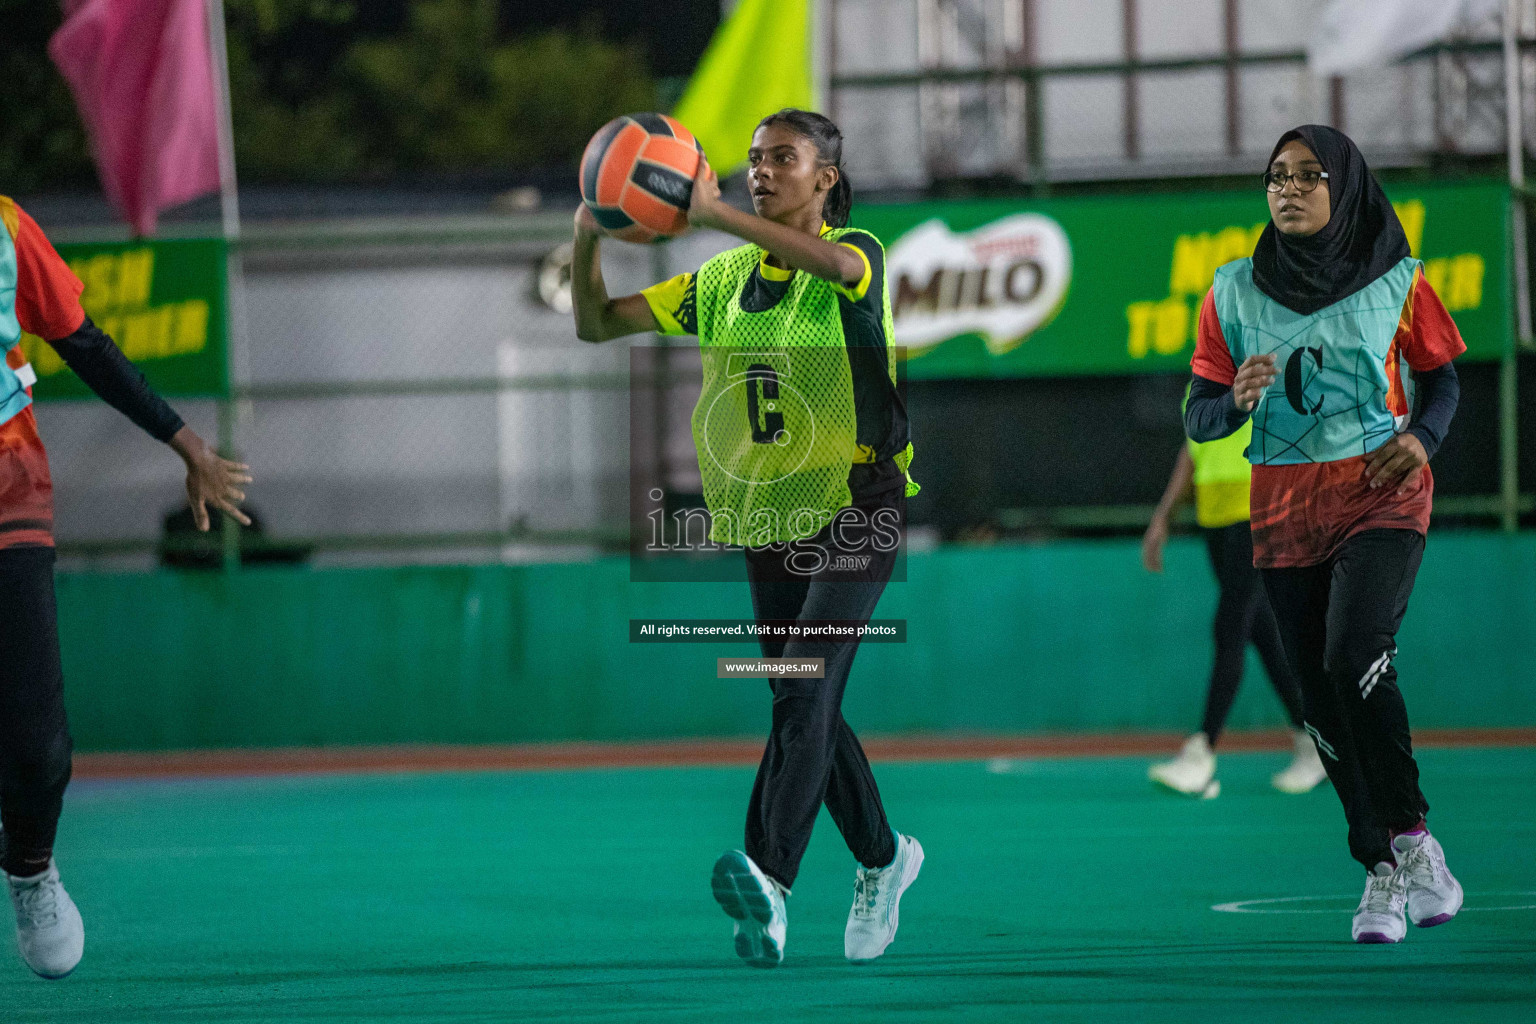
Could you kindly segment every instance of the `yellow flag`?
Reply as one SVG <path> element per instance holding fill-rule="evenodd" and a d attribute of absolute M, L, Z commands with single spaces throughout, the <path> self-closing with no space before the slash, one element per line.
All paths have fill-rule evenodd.
<path fill-rule="evenodd" d="M 763 117 L 785 107 L 812 108 L 813 96 L 810 23 L 814 0 L 742 0 L 717 30 L 672 115 L 697 136 L 712 166 L 722 178 L 744 165 L 753 130 Z"/>

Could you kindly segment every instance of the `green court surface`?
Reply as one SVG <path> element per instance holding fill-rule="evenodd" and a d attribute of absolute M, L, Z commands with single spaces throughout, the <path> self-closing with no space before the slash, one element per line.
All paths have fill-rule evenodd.
<path fill-rule="evenodd" d="M 1536 748 L 1424 751 L 1420 757 L 1433 826 L 1469 896 L 1462 916 L 1394 947 L 1357 947 L 1347 940 L 1363 874 L 1346 858 L 1342 815 L 1331 791 L 1284 797 L 1266 786 L 1281 755 L 1235 755 L 1222 758 L 1223 796 L 1201 803 L 1153 791 L 1137 758 L 876 765 L 893 824 L 923 841 L 928 860 L 902 905 L 900 934 L 884 960 L 862 968 L 843 961 L 840 938 L 851 896 L 854 864 L 824 814 L 789 903 L 787 962 L 773 972 L 745 968 L 732 955 L 730 923 L 711 900 L 708 869 L 721 850 L 738 845 L 751 769 L 710 768 L 82 783 L 71 790 L 57 857 L 88 924 L 86 958 L 73 977 L 53 984 L 33 978 L 11 952 L 0 960 L 0 1021 L 13 1022 L 803 1021 L 1404 1021 L 1530 1020 L 1536 1001 Z"/>

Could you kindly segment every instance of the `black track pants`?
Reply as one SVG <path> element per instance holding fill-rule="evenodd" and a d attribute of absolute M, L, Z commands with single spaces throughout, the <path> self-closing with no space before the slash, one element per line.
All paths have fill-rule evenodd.
<path fill-rule="evenodd" d="M 1371 529 L 1348 538 L 1330 560 L 1317 566 L 1260 570 L 1285 646 L 1300 679 L 1306 722 L 1345 811 L 1351 855 L 1369 869 L 1377 863 L 1395 861 L 1390 848 L 1390 833 L 1412 829 L 1426 814 L 1429 807 L 1419 787 L 1406 710 L 1392 661 L 1397 652 L 1395 636 L 1404 615 L 1424 549 L 1424 536 L 1408 529 Z"/>
<path fill-rule="evenodd" d="M 65 789 L 70 779 L 72 746 L 63 701 L 63 682 L 58 642 L 53 575 L 55 553 L 52 547 L 14 547 L 0 549 L 0 819 L 5 835 L 3 868 L 13 874 L 42 870 L 52 850 Z"/>
<path fill-rule="evenodd" d="M 823 801 L 855 858 L 866 867 L 883 867 L 895 857 L 894 841 L 869 764 L 856 737 L 840 713 L 841 700 L 859 644 L 857 640 L 762 641 L 764 658 L 824 658 L 824 679 L 774 679 L 771 731 L 752 792 L 746 823 L 746 852 L 770 876 L 792 887 Z M 815 555 L 795 561 L 795 549 L 747 548 L 748 581 L 757 621 L 869 620 L 892 572 L 897 552 L 877 550 L 868 531 L 842 528 L 840 540 L 832 537 L 836 522 L 810 541 L 830 556 L 866 540 L 856 554 L 870 556 L 866 566 L 855 571 L 803 571 L 819 560 Z M 899 489 L 854 504 L 867 517 L 879 509 L 904 514 L 904 497 Z"/>
<path fill-rule="evenodd" d="M 1303 718 L 1299 685 L 1286 657 L 1275 619 L 1254 564 L 1250 524 L 1246 521 L 1202 532 L 1220 592 L 1213 624 L 1215 653 L 1201 728 L 1215 747 L 1242 681 L 1247 644 L 1253 643 L 1293 727 L 1301 730 Z"/>

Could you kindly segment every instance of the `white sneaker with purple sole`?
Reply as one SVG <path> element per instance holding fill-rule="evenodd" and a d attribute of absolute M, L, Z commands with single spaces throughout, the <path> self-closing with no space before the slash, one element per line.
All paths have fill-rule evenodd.
<path fill-rule="evenodd" d="M 1391 841 L 1398 861 L 1398 871 L 1404 878 L 1407 894 L 1407 915 L 1417 927 L 1430 927 L 1447 922 L 1456 916 L 1463 904 L 1463 888 L 1449 872 L 1441 845 L 1426 830 L 1400 834 Z"/>
<path fill-rule="evenodd" d="M 1390 864 L 1381 861 L 1367 876 L 1367 885 L 1352 922 L 1352 939 L 1357 943 L 1376 944 L 1401 942 L 1406 935 L 1405 908 L 1407 897 L 1406 883 L 1402 875 Z"/>

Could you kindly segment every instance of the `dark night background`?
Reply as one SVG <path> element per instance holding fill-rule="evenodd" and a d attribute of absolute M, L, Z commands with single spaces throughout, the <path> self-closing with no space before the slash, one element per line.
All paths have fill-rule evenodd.
<path fill-rule="evenodd" d="M 720 0 L 236 0 L 225 2 L 238 166 L 243 184 L 367 182 L 469 174 L 524 175 L 572 167 L 592 130 L 624 110 L 670 107 L 719 23 Z M 8 83 L 0 107 L 0 182 L 13 195 L 91 190 L 95 181 L 82 129 L 67 88 L 46 54 L 47 42 L 62 20 L 61 7 L 51 0 L 0 0 L 5 47 L 0 48 L 0 79 Z"/>

